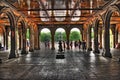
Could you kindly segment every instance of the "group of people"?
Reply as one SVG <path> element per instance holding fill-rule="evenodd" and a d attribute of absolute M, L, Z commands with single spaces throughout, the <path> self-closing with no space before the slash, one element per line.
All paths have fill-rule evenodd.
<path fill-rule="evenodd" d="M 72 51 L 73 47 L 76 48 L 78 48 L 84 50 L 86 50 L 86 42 L 84 41 L 77 40 L 79 41 L 70 41 L 69 43 L 66 41 L 60 41 L 62 42 L 57 44 L 60 45 L 58 46 L 63 45 L 61 46 L 63 50 L 67 49 L 67 45 L 69 45 L 69 47 Z M 45 41 L 44 43 L 46 48 L 47 46 L 49 49 L 50 45 L 50 42 L 49 41 Z"/>
<path fill-rule="evenodd" d="M 45 41 L 44 43 L 46 48 L 47 46 L 49 49 L 50 45 L 50 42 L 49 41 Z"/>
<path fill-rule="evenodd" d="M 86 50 L 86 42 L 84 41 L 79 41 L 81 40 L 77 41 L 70 41 L 69 46 L 72 51 L 74 45 L 74 48 L 78 48 L 84 50 Z M 63 47 L 65 51 L 65 47 L 66 48 L 68 43 L 64 41 L 63 42 Z"/>

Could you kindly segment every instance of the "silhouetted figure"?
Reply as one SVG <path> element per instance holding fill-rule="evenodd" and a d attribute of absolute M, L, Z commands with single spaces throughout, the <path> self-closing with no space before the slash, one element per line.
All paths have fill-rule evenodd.
<path fill-rule="evenodd" d="M 74 43 L 75 49 L 78 45 L 78 42 L 76 40 Z"/>
<path fill-rule="evenodd" d="M 50 44 L 49 40 L 47 44 L 48 48 L 50 48 Z"/>
<path fill-rule="evenodd" d="M 71 40 L 70 45 L 71 50 L 73 46 L 73 42 Z"/>
<path fill-rule="evenodd" d="M 82 43 L 82 47 L 83 51 L 86 50 L 86 42 L 84 40 Z"/>
<path fill-rule="evenodd" d="M 81 41 L 79 39 L 79 45 L 78 43 L 79 46 L 79 50 L 81 47 Z"/>
<path fill-rule="evenodd" d="M 45 40 L 44 45 L 45 43 L 45 47 L 47 47 L 47 42 Z"/>

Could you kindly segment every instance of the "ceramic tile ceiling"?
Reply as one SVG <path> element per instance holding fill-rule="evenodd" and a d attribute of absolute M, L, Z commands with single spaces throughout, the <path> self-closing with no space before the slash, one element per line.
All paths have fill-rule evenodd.
<path fill-rule="evenodd" d="M 41 22 L 51 23 L 52 22 L 56 23 L 61 22 L 65 23 L 70 22 L 78 22 L 80 24 L 84 24 L 88 19 L 93 16 L 95 12 L 101 10 L 103 6 L 109 2 L 111 0 L 7 0 L 5 1 L 9 3 L 13 6 L 19 11 L 23 14 L 30 20 L 31 20 L 35 23 L 37 24 L 41 24 Z"/>

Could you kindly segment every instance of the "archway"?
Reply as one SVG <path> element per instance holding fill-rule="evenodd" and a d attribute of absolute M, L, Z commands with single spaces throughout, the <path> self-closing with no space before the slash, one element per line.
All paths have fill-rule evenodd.
<path fill-rule="evenodd" d="M 110 48 L 115 48 L 115 47 L 118 42 L 117 41 L 119 40 L 118 36 L 118 32 L 117 31 L 119 30 L 117 30 L 120 26 L 119 27 L 120 23 L 119 24 L 120 20 L 120 13 L 117 11 L 115 11 L 111 13 L 110 20 L 110 36 L 109 34 L 110 38 Z M 116 35 L 116 33 L 117 33 L 117 34 Z"/>
<path fill-rule="evenodd" d="M 21 20 L 20 18 L 17 22 L 16 33 L 16 40 L 17 38 L 16 42 L 17 40 L 16 46 L 17 50 L 21 50 L 22 48 L 22 28 L 23 26 L 21 22 Z"/>
<path fill-rule="evenodd" d="M 47 28 L 43 28 L 40 33 L 40 36 L 41 46 L 44 46 L 46 48 L 50 48 L 51 47 L 50 43 L 51 45 L 51 34 L 49 29 Z"/>
<path fill-rule="evenodd" d="M 72 50 L 72 48 L 73 46 L 73 49 L 79 47 L 79 42 L 82 41 L 82 37 L 80 29 L 76 28 L 72 28 L 70 32 L 70 39 L 69 37 L 70 41 L 70 46 Z"/>
<path fill-rule="evenodd" d="M 59 43 L 59 41 L 62 41 L 62 46 L 64 49 L 64 51 L 67 46 L 66 41 L 66 33 L 64 29 L 62 28 L 57 28 L 55 32 L 55 37 L 54 35 L 55 39 L 55 45 L 56 43 L 55 48 L 58 49 Z"/>
<path fill-rule="evenodd" d="M 2 21 L 3 19 L 3 23 L 0 24 L 7 26 L 7 28 L 5 27 L 6 31 L 9 29 L 6 29 L 9 27 L 11 32 L 10 31 L 11 37 L 10 35 L 11 38 L 11 42 L 10 40 L 11 44 L 10 42 L 11 47 L 10 50 L 9 59 L 17 57 L 16 56 L 16 44 L 15 46 L 16 41 L 15 36 L 16 36 L 15 29 L 16 25 L 16 21 L 14 13 L 12 12 L 10 8 L 5 7 L 1 8 L 0 12 L 1 14 L 0 13 L 1 17 Z M 6 42 L 8 42 L 8 38 L 7 38 L 6 37 Z M 8 31 L 7 33 L 9 33 Z M 8 37 L 8 34 L 7 36 Z"/>
<path fill-rule="evenodd" d="M 11 42 L 10 44 L 11 40 L 11 34 L 10 25 L 10 21 L 7 14 L 5 13 L 1 13 L 0 16 L 1 19 L 0 20 L 3 22 L 0 23 L 2 32 L 1 31 L 2 35 L 1 33 L 2 38 L 2 42 L 1 42 L 3 47 L 5 48 L 3 49 L 9 50 L 10 52 L 11 46 Z M 5 45 L 4 43 L 5 41 Z M 4 28 L 4 29 L 3 30 L 3 28 Z M 3 31 L 4 30 L 6 31 Z M 5 36 L 5 37 L 4 38 L 4 36 Z M 3 46 L 3 45 L 4 45 L 4 46 Z"/>

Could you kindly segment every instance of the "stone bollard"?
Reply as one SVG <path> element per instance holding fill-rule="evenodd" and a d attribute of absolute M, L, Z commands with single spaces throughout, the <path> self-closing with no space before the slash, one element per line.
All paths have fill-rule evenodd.
<path fill-rule="evenodd" d="M 0 59 L 0 65 L 2 63 L 2 59 Z"/>

